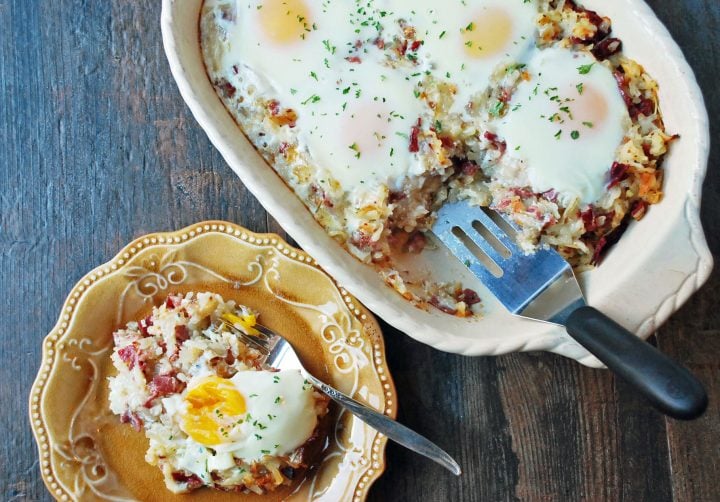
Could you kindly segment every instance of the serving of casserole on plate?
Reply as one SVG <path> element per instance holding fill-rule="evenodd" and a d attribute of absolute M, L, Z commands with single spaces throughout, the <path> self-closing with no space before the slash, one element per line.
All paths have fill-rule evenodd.
<path fill-rule="evenodd" d="M 258 354 L 221 328 L 220 318 L 251 331 L 256 318 L 289 338 L 312 373 L 389 416 L 396 417 L 395 390 L 385 362 L 382 335 L 372 315 L 322 271 L 313 259 L 271 234 L 254 234 L 229 222 L 204 222 L 175 232 L 151 234 L 134 240 L 109 262 L 90 272 L 74 287 L 65 302 L 60 319 L 43 343 L 43 361 L 30 395 L 30 419 L 40 452 L 41 472 L 51 494 L 61 500 L 178 500 L 182 492 L 193 491 L 192 497 L 204 500 L 364 500 L 371 483 L 383 473 L 385 438 L 351 414 L 326 406 L 328 400 L 291 371 L 269 372 L 253 364 Z"/>
<path fill-rule="evenodd" d="M 234 170 L 286 230 L 333 275 L 369 307 L 411 336 L 441 349 L 468 354 L 494 354 L 516 350 L 551 350 L 593 365 L 594 360 L 555 327 L 513 318 L 505 312 L 463 266 L 422 233 L 432 224 L 433 212 L 444 200 L 463 198 L 504 211 L 522 227 L 523 243 L 529 252 L 537 245 L 554 245 L 577 267 L 589 301 L 645 337 L 705 281 L 712 264 L 698 220 L 699 193 L 708 153 L 707 118 L 698 89 L 680 52 L 645 3 L 629 0 L 606 5 L 596 2 L 497 2 L 484 0 L 441 12 L 422 1 L 414 8 L 401 2 L 372 2 L 353 12 L 340 2 L 330 2 L 315 10 L 299 0 L 274 10 L 273 2 L 206 2 L 164 1 L 162 23 L 165 48 L 176 80 L 193 113 Z M 634 220 L 598 268 L 591 268 L 629 220 Z M 272 171 L 252 144 L 270 161 L 287 184 Z M 233 115 L 252 141 L 234 124 Z M 347 22 L 358 28 L 345 34 Z"/>

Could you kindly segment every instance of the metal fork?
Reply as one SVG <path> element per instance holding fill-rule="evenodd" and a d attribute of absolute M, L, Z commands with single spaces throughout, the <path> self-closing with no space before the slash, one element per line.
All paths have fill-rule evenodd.
<path fill-rule="evenodd" d="M 257 335 L 249 335 L 224 318 L 222 322 L 224 327 L 236 335 L 246 344 L 260 352 L 264 356 L 261 360 L 263 367 L 281 370 L 299 370 L 305 379 L 340 405 L 364 422 L 389 438 L 405 447 L 434 461 L 447 469 L 455 475 L 461 475 L 461 469 L 457 462 L 447 453 L 426 438 L 397 422 L 348 396 L 315 377 L 306 370 L 300 361 L 295 350 L 289 342 L 279 334 L 260 324 L 256 324 L 252 327 L 257 331 Z"/>
<path fill-rule="evenodd" d="M 515 241 L 517 227 L 499 213 L 470 205 L 464 201 L 444 205 L 439 211 L 433 232 L 483 283 L 512 314 L 536 320 L 564 325 L 568 334 L 604 363 L 611 370 L 629 383 L 657 409 L 670 416 L 682 419 L 692 419 L 701 415 L 707 407 L 707 395 L 701 383 L 686 369 L 597 310 L 587 305 L 569 264 L 554 249 L 540 249 L 532 254 L 525 254 Z"/>

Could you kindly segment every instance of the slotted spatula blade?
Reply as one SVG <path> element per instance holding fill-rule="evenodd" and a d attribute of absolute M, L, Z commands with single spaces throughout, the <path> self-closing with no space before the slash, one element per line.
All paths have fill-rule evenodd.
<path fill-rule="evenodd" d="M 605 364 L 608 368 L 631 384 L 659 410 L 674 418 L 691 419 L 700 416 L 707 408 L 707 396 L 701 383 L 687 370 L 594 308 L 587 306 L 571 267 L 554 249 L 541 249 L 526 255 L 515 241 L 515 226 L 498 213 L 470 205 L 466 202 L 447 203 L 439 210 L 433 232 L 459 260 L 466 265 L 512 314 L 566 326 L 567 333 Z"/>
<path fill-rule="evenodd" d="M 433 232 L 483 283 L 512 314 L 563 325 L 571 312 L 586 304 L 571 267 L 557 252 L 551 249 L 541 249 L 527 256 L 516 243 L 513 236 L 501 228 L 496 221 L 503 216 L 495 212 L 495 221 L 484 209 L 461 202 L 444 205 L 439 211 Z M 498 241 L 494 245 L 480 233 L 483 227 Z M 511 229 L 514 225 L 509 221 L 504 221 L 506 228 Z M 497 267 L 488 267 L 487 259 L 492 260 Z M 493 270 L 503 272 L 499 276 Z M 486 257 L 482 261 L 478 255 Z"/>

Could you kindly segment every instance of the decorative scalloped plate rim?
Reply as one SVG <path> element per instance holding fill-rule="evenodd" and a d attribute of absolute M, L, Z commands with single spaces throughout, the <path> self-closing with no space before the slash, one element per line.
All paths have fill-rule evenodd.
<path fill-rule="evenodd" d="M 620 0 L 610 3 L 599 0 L 586 0 L 583 4 L 609 16 L 623 41 L 628 55 L 639 60 L 660 83 L 660 97 L 668 130 L 682 133 L 664 164 L 668 189 L 665 200 L 650 210 L 642 223 L 631 226 L 600 267 L 579 277 L 589 302 L 643 338 L 648 337 L 706 281 L 712 268 L 712 257 L 706 244 L 699 217 L 701 191 L 709 154 L 709 121 L 700 89 L 680 49 L 644 0 Z M 468 355 L 495 355 L 518 351 L 549 351 L 569 357 L 589 366 L 600 367 L 600 362 L 570 338 L 561 327 L 512 317 L 486 294 L 486 316 L 481 320 L 459 320 L 443 314 L 418 310 L 387 287 L 375 271 L 357 261 L 325 233 L 302 203 L 262 159 L 242 133 L 216 95 L 204 69 L 198 38 L 199 0 L 163 0 L 161 23 L 165 52 L 180 92 L 194 116 L 229 165 L 268 211 L 301 246 L 314 256 L 318 263 L 375 313 L 408 335 L 440 350 Z M 467 285 L 482 291 L 484 287 L 449 257 L 435 264 L 417 261 L 416 270 L 426 267 L 434 273 L 441 267 L 448 268 Z"/>
<path fill-rule="evenodd" d="M 396 389 L 385 358 L 385 348 L 381 329 L 372 314 L 322 269 L 309 254 L 288 244 L 277 234 L 269 233 L 261 234 L 253 232 L 233 223 L 219 220 L 208 220 L 174 231 L 152 233 L 138 237 L 124 247 L 109 261 L 91 270 L 73 286 L 63 304 L 60 316 L 49 334 L 43 339 L 41 364 L 29 395 L 29 417 L 32 430 L 38 449 L 41 476 L 48 490 L 58 501 L 74 500 L 58 480 L 53 464 L 50 459 L 50 444 L 46 419 L 43 412 L 45 389 L 56 367 L 59 351 L 57 344 L 63 341 L 72 331 L 71 323 L 78 305 L 87 298 L 86 293 L 95 282 L 107 276 L 121 272 L 137 253 L 153 246 L 177 245 L 211 234 L 223 234 L 259 246 L 274 247 L 287 258 L 313 267 L 320 273 L 328 277 L 347 307 L 348 312 L 363 326 L 363 334 L 371 329 L 379 335 L 371 346 L 374 367 L 380 366 L 374 373 L 382 383 L 382 391 L 385 395 L 384 413 L 392 418 L 397 417 Z M 381 476 L 385 469 L 387 437 L 374 431 L 375 435 L 372 441 L 372 452 L 368 452 L 367 469 L 359 479 L 357 484 L 351 492 L 353 502 L 361 502 L 365 500 L 372 484 Z M 370 340 L 369 335 L 362 335 Z"/>

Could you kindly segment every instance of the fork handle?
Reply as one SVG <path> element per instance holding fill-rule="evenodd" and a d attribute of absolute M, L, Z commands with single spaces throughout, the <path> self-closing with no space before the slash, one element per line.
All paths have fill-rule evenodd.
<path fill-rule="evenodd" d="M 458 464 L 450 455 L 426 438 L 405 426 L 357 401 L 312 376 L 308 375 L 311 382 L 324 393 L 372 428 L 405 447 L 438 463 L 456 475 L 461 475 L 461 470 Z"/>
<path fill-rule="evenodd" d="M 699 417 L 706 410 L 708 399 L 704 387 L 688 370 L 630 332 L 594 308 L 587 306 L 576 309 L 568 318 L 566 324 L 567 331 L 572 337 L 600 360 L 611 370 L 630 384 L 656 408 L 669 416 L 679 419 L 689 420 Z"/>

